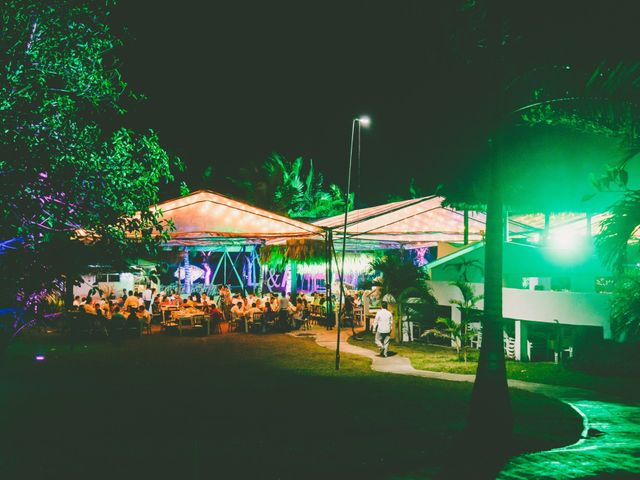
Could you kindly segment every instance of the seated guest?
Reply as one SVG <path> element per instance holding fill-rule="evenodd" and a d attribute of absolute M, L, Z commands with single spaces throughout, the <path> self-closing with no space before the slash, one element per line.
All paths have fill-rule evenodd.
<path fill-rule="evenodd" d="M 157 296 L 152 300 L 150 311 L 152 314 L 156 314 L 160 312 L 160 307 L 161 303 L 160 298 L 161 297 Z"/>
<path fill-rule="evenodd" d="M 81 296 L 76 296 L 74 297 L 73 306 L 77 309 L 82 303 L 80 297 Z"/>
<path fill-rule="evenodd" d="M 132 290 L 130 290 L 128 296 L 125 301 L 123 306 L 123 310 L 128 312 L 131 307 L 135 308 L 136 310 L 139 305 L 139 302 L 138 297 L 135 296 Z"/>
<path fill-rule="evenodd" d="M 109 319 L 111 316 L 111 302 L 107 301 L 106 301 L 101 305 L 100 310 L 102 311 L 102 315 L 106 318 Z"/>
<path fill-rule="evenodd" d="M 275 319 L 275 313 L 272 309 L 271 304 L 267 302 L 266 304 L 265 302 L 265 309 L 263 314 L 263 318 L 264 326 L 266 323 L 273 322 Z"/>
<path fill-rule="evenodd" d="M 206 306 L 209 305 L 210 300 L 209 299 L 208 295 L 205 293 L 203 293 L 201 299 L 201 303 Z"/>
<path fill-rule="evenodd" d="M 253 317 L 255 313 L 261 313 L 261 309 L 257 307 L 257 303 L 255 302 L 253 303 L 252 303 L 250 308 L 249 309 L 248 308 L 246 313 L 248 314 L 250 319 L 253 320 Z"/>
<path fill-rule="evenodd" d="M 146 309 L 144 305 L 143 305 L 138 308 L 138 310 L 136 313 L 142 327 L 145 327 L 150 326 L 151 322 L 151 317 L 150 313 Z"/>
<path fill-rule="evenodd" d="M 84 313 L 95 315 L 96 311 L 95 307 L 94 307 L 90 298 L 86 298 L 86 302 L 82 307 L 82 311 L 84 311 Z"/>
<path fill-rule="evenodd" d="M 219 309 L 215 303 L 211 303 L 209 312 L 211 316 L 211 320 L 214 322 L 222 322 L 223 320 L 223 312 Z"/>
<path fill-rule="evenodd" d="M 243 304 L 240 300 L 231 308 L 231 312 L 230 310 L 232 320 L 236 321 L 241 319 L 244 318 L 244 313 Z"/>
<path fill-rule="evenodd" d="M 128 331 L 134 331 L 138 336 L 141 332 L 141 324 L 135 309 L 132 308 L 126 320 L 125 326 Z"/>
<path fill-rule="evenodd" d="M 296 301 L 296 305 L 293 311 L 293 317 L 294 325 L 297 329 L 303 322 L 304 324 L 303 316 L 304 310 L 304 306 L 302 298 L 298 297 Z"/>
<path fill-rule="evenodd" d="M 119 339 L 122 334 L 123 329 L 125 324 L 125 318 L 121 311 L 120 307 L 116 306 L 110 321 L 109 322 L 108 327 L 109 335 L 115 340 Z"/>

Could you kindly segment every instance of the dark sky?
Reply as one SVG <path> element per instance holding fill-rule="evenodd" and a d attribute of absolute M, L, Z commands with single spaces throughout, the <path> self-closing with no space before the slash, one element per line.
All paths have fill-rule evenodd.
<path fill-rule="evenodd" d="M 467 133 L 479 119 L 474 114 L 484 107 L 482 85 L 474 76 L 487 72 L 466 68 L 453 52 L 451 38 L 455 30 L 454 1 L 340 1 L 196 2 L 188 0 L 171 2 L 123 1 L 114 12 L 115 26 L 127 26 L 126 47 L 120 53 L 123 74 L 133 89 L 144 92 L 150 99 L 130 112 L 126 121 L 133 127 L 157 129 L 164 146 L 187 163 L 186 181 L 197 189 L 205 166 L 212 165 L 217 178 L 235 175 L 239 166 L 262 161 L 274 150 L 291 159 L 297 156 L 311 158 L 328 179 L 344 187 L 352 118 L 361 114 L 371 115 L 373 125 L 362 137 L 363 197 L 370 203 L 384 200 L 389 193 L 405 193 L 411 176 L 429 193 L 457 171 L 449 152 L 465 142 Z M 636 48 L 637 13 L 634 2 L 512 2 L 515 30 L 526 39 L 522 52 L 534 62 L 565 62 L 589 64 L 595 58 L 613 60 Z"/>

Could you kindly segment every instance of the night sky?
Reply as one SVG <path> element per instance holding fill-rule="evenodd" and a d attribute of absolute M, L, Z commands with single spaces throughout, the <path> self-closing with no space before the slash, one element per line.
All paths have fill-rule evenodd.
<path fill-rule="evenodd" d="M 462 167 L 452 160 L 484 110 L 481 76 L 487 76 L 480 68 L 466 66 L 452 50 L 456 14 L 453 1 L 341 1 L 197 2 L 186 0 L 170 2 L 122 1 L 112 16 L 116 30 L 127 26 L 126 47 L 119 52 L 124 76 L 133 89 L 147 94 L 149 100 L 129 111 L 124 124 L 138 129 L 155 128 L 168 152 L 180 156 L 188 167 L 182 176 L 192 189 L 200 187 L 203 169 L 212 164 L 215 186 L 224 192 L 224 177 L 236 175 L 238 166 L 261 162 L 274 150 L 292 159 L 298 156 L 310 158 L 327 179 L 344 187 L 352 118 L 367 113 L 374 123 L 362 138 L 362 198 L 368 203 L 384 202 L 390 193 L 407 193 L 410 176 L 428 194 Z M 611 61 L 636 56 L 637 2 L 555 2 L 525 1 L 512 3 L 513 27 L 523 38 L 522 54 L 537 62 L 595 66 L 594 58 Z M 162 195 L 175 196 L 178 190 L 175 186 Z"/>

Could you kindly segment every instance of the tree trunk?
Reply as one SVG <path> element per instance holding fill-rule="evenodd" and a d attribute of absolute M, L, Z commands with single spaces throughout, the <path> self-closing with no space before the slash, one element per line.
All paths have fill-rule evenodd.
<path fill-rule="evenodd" d="M 291 281 L 290 285 L 291 291 L 291 298 L 294 303 L 297 299 L 298 283 L 297 262 L 293 259 L 290 263 L 290 269 Z"/>
<path fill-rule="evenodd" d="M 66 310 L 72 310 L 74 298 L 73 291 L 74 284 L 73 279 L 73 274 L 67 273 L 64 278 L 64 283 L 65 287 L 64 292 L 64 306 Z"/>
<path fill-rule="evenodd" d="M 477 439 L 491 440 L 493 453 L 504 453 L 511 437 L 513 423 L 507 383 L 504 353 L 502 306 L 502 265 L 503 225 L 499 146 L 494 137 L 490 151 L 491 181 L 487 209 L 487 224 L 485 254 L 485 272 L 484 315 L 482 319 L 482 342 L 476 377 L 474 385 L 469 422 L 469 432 Z"/>
<path fill-rule="evenodd" d="M 463 241 L 464 245 L 468 245 L 469 241 L 469 213 L 468 209 L 464 209 L 463 214 L 464 230 L 463 237 Z"/>

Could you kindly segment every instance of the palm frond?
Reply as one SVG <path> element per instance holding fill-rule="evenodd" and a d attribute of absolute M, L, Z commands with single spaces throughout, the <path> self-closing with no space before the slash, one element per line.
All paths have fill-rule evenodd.
<path fill-rule="evenodd" d="M 632 191 L 630 190 L 616 203 L 611 208 L 611 215 L 601 223 L 601 232 L 595 237 L 595 244 L 605 263 L 615 271 L 621 273 L 627 260 L 628 246 L 638 246 L 638 240 L 633 236 L 640 225 L 640 191 Z"/>

